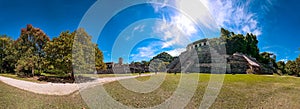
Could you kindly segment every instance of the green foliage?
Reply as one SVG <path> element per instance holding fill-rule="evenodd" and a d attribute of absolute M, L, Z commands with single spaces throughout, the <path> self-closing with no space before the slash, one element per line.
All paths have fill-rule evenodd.
<path fill-rule="evenodd" d="M 238 35 L 234 35 L 234 36 L 228 38 L 227 41 L 227 47 L 226 45 L 227 54 L 233 54 L 237 52 L 247 54 L 247 51 L 246 40 L 245 40 L 243 35 L 239 34 Z"/>
<path fill-rule="evenodd" d="M 73 69 L 75 72 L 76 73 L 91 73 L 95 71 L 94 67 L 95 65 L 95 51 L 96 45 L 91 42 L 91 38 L 93 38 L 87 34 L 84 29 L 78 29 L 75 33 L 74 41 L 72 51 L 72 63 Z"/>
<path fill-rule="evenodd" d="M 285 70 L 287 73 L 287 74 L 296 76 L 300 76 L 300 54 L 298 58 L 297 57 L 295 61 L 291 61 L 291 60 L 287 62 L 285 66 Z"/>
<path fill-rule="evenodd" d="M 217 45 L 221 45 L 224 43 L 219 43 L 223 40 L 224 40 L 226 47 L 226 53 L 229 55 L 231 55 L 235 53 L 242 53 L 250 56 L 257 59 L 260 62 L 264 64 L 265 64 L 265 66 L 272 68 L 275 70 L 277 67 L 276 61 L 276 57 L 274 54 L 265 52 L 261 53 L 259 53 L 258 42 L 257 37 L 251 33 L 247 33 L 246 36 L 245 36 L 241 34 L 234 34 L 234 33 L 224 29 L 225 28 L 221 28 L 221 38 L 219 39 L 223 39 L 221 41 L 218 41 L 214 40 L 210 42 L 212 46 Z M 217 48 L 218 51 L 222 51 L 222 49 L 219 49 Z"/>
<path fill-rule="evenodd" d="M 259 50 L 257 46 L 258 42 L 257 38 L 255 35 L 247 33 L 246 36 L 245 36 L 241 34 L 236 34 L 227 30 L 223 28 L 221 28 L 221 41 L 218 42 L 214 41 L 216 40 L 212 41 L 211 45 L 220 45 L 224 44 L 221 42 L 226 42 L 226 53 L 230 55 L 231 55 L 238 52 L 239 53 L 241 53 L 246 54 L 255 58 L 258 58 L 259 56 Z M 223 40 L 225 41 L 222 41 Z"/>
<path fill-rule="evenodd" d="M 9 37 L 5 35 L 0 35 L 0 59 L 1 57 L 0 62 L 0 73 L 10 73 L 14 72 L 15 66 L 17 60 L 15 59 L 16 57 L 15 58 L 16 51 L 13 45 L 13 40 Z"/>
<path fill-rule="evenodd" d="M 265 52 L 261 53 L 260 52 L 260 57 L 258 58 L 261 63 L 268 64 L 272 64 L 272 67 L 273 65 L 276 69 L 277 67 L 276 60 L 276 56 L 272 53 Z"/>
<path fill-rule="evenodd" d="M 166 67 L 168 64 L 168 62 L 164 62 L 164 61 L 157 59 L 155 59 L 151 61 L 150 64 L 149 68 L 151 72 L 166 72 L 167 71 Z"/>
<path fill-rule="evenodd" d="M 169 54 L 165 52 L 163 52 L 159 54 L 151 59 L 150 61 L 157 59 L 163 61 L 163 62 L 167 62 L 171 63 L 173 61 L 173 57 Z"/>
<path fill-rule="evenodd" d="M 32 54 L 32 50 L 30 49 L 29 48 L 27 52 L 25 52 L 26 54 L 25 53 L 23 58 L 22 56 L 17 62 L 15 72 L 16 70 L 17 75 L 24 76 L 32 76 L 36 74 L 35 71 L 36 66 L 38 66 L 38 63 L 35 63 L 38 61 L 38 57 L 36 56 L 30 55 Z"/>
<path fill-rule="evenodd" d="M 251 56 L 257 58 L 259 55 L 259 49 L 257 45 L 258 43 L 257 37 L 255 35 L 247 33 L 246 38 L 245 36 L 246 43 L 247 41 L 246 48 L 246 53 Z"/>
<path fill-rule="evenodd" d="M 19 58 L 19 59 L 16 66 L 17 66 L 16 70 L 18 74 L 19 73 L 23 70 L 30 70 L 33 72 L 30 74 L 34 75 L 35 68 L 36 69 L 40 71 L 46 70 L 42 67 L 43 63 L 43 58 L 44 60 L 45 56 L 44 48 L 48 41 L 50 41 L 49 37 L 44 33 L 41 29 L 33 27 L 32 25 L 27 25 L 27 27 L 22 29 L 20 37 L 15 41 L 15 45 L 17 52 L 16 56 Z M 25 73 L 26 76 L 29 73 Z"/>
<path fill-rule="evenodd" d="M 286 66 L 284 62 L 283 61 L 278 61 L 280 62 L 277 62 L 278 71 L 279 69 L 281 74 L 286 74 L 285 67 Z"/>
<path fill-rule="evenodd" d="M 300 54 L 297 59 L 296 57 L 295 64 L 296 62 L 296 73 L 299 77 L 300 75 Z"/>
<path fill-rule="evenodd" d="M 285 71 L 288 73 L 286 74 L 293 75 L 299 75 L 295 73 L 297 73 L 297 65 L 295 61 L 288 61 L 286 64 Z"/>
<path fill-rule="evenodd" d="M 63 72 L 66 73 L 71 73 L 72 69 L 72 49 L 73 45 L 74 33 L 71 33 L 68 31 L 64 32 L 62 32 L 57 38 L 53 38 L 53 40 L 48 43 L 44 49 L 47 55 L 46 54 L 45 67 L 49 66 L 47 72 L 50 73 L 59 74 Z"/>
<path fill-rule="evenodd" d="M 96 46 L 95 51 L 95 66 L 97 71 L 101 70 L 105 70 L 107 67 L 105 63 L 102 61 L 104 60 L 102 51 L 98 48 Z"/>
<path fill-rule="evenodd" d="M 39 75 L 42 73 L 47 73 L 59 75 L 73 74 L 73 68 L 77 69 L 77 71 L 82 71 L 79 73 L 84 73 L 93 72 L 96 70 L 106 69 L 106 65 L 103 61 L 103 54 L 96 44 L 91 42 L 91 37 L 83 29 L 79 29 L 71 33 L 69 31 L 63 32 L 56 38 L 50 41 L 49 37 L 40 29 L 36 28 L 31 25 L 27 25 L 27 27 L 22 29 L 21 32 L 20 37 L 15 41 L 11 39 L 5 35 L 0 36 L 0 53 L 1 58 L 0 63 L 1 72 L 15 72 L 21 76 L 28 76 Z"/>

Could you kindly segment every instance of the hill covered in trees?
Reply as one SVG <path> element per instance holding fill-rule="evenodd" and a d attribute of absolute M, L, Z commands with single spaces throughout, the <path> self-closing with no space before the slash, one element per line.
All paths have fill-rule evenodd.
<path fill-rule="evenodd" d="M 95 69 L 99 70 L 107 68 L 103 61 L 103 55 L 101 51 L 97 46 L 98 45 L 91 42 L 91 37 L 83 29 L 79 29 L 73 32 L 66 31 L 61 33 L 58 37 L 56 37 L 51 40 L 42 30 L 31 25 L 27 25 L 25 28 L 21 29 L 21 33 L 17 40 L 14 40 L 9 37 L 5 35 L 0 36 L 0 45 L 1 59 L 0 61 L 1 73 L 15 73 L 21 76 L 30 76 L 39 75 L 42 73 L 47 73 L 59 75 L 74 75 L 73 68 L 82 69 L 80 73 L 89 73 L 94 71 L 84 69 L 84 68 L 93 66 L 83 66 L 83 63 L 91 62 L 95 62 Z M 90 59 L 91 53 L 95 53 L 95 59 L 93 60 Z M 74 41 L 77 41 L 76 45 L 77 49 L 73 49 Z M 72 56 L 75 57 L 72 60 Z"/>

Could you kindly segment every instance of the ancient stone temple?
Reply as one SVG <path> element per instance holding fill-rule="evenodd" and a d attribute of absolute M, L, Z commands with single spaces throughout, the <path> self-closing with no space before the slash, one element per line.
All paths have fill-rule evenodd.
<path fill-rule="evenodd" d="M 210 40 L 208 39 L 203 39 L 194 42 L 186 46 L 186 51 L 181 53 L 178 58 L 176 58 L 169 64 L 168 68 L 169 68 L 168 72 L 183 72 L 187 73 L 190 72 L 211 73 L 220 73 L 241 74 L 251 73 L 260 74 L 272 74 L 273 72 L 272 70 L 265 67 L 255 59 L 249 56 L 243 54 L 237 53 L 230 55 L 226 54 L 226 48 L 223 44 L 223 46 L 219 45 L 216 44 L 212 46 Z"/>

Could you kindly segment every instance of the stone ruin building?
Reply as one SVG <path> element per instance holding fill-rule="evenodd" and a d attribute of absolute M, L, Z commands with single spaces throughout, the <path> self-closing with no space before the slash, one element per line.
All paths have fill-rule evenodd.
<path fill-rule="evenodd" d="M 231 55 L 226 54 L 226 48 L 225 46 L 211 45 L 212 43 L 210 39 L 202 39 L 187 45 L 186 51 L 182 52 L 179 56 L 174 58 L 174 59 L 167 67 L 169 73 L 181 73 L 179 72 L 188 73 L 193 73 L 197 72 L 202 73 L 217 73 L 240 74 L 244 74 L 248 73 L 255 74 L 273 74 L 274 70 L 270 68 L 263 64 L 259 63 L 256 59 L 241 53 L 235 53 Z M 107 67 L 107 70 L 101 71 L 97 73 L 104 73 L 108 74 L 117 73 L 115 74 L 124 73 L 132 73 L 145 72 L 149 72 L 149 66 L 138 66 L 130 64 L 123 64 L 123 59 L 119 57 L 119 63 L 110 62 L 106 63 Z"/>
<path fill-rule="evenodd" d="M 210 46 L 210 40 L 208 39 L 203 39 L 194 42 L 188 45 L 187 44 L 186 50 L 187 51 L 183 52 L 169 64 L 168 68 L 169 68 L 168 72 L 170 73 L 175 72 L 183 72 L 187 73 L 189 72 L 210 73 L 220 73 L 241 74 L 249 73 L 260 74 L 273 74 L 273 70 L 266 67 L 262 64 L 257 61 L 256 60 L 256 59 L 246 55 L 238 53 L 236 53 L 232 55 L 228 55 L 227 56 L 225 47 L 215 46 Z"/>
<path fill-rule="evenodd" d="M 123 58 L 120 57 L 118 61 L 118 63 L 110 62 L 105 63 L 107 67 L 107 69 L 106 70 L 102 70 L 97 72 L 99 74 L 119 74 L 134 73 L 140 73 L 149 72 L 149 70 L 148 66 L 141 66 L 143 65 L 138 66 L 133 64 L 123 64 Z"/>

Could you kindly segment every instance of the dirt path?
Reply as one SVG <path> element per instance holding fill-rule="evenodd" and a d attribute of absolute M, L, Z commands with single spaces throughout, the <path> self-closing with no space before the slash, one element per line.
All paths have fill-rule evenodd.
<path fill-rule="evenodd" d="M 84 88 L 97 85 L 101 85 L 107 83 L 119 80 L 126 79 L 135 78 L 139 76 L 130 76 L 118 77 L 114 77 L 100 78 L 92 82 L 76 84 L 66 83 L 67 84 L 57 83 L 49 83 L 43 84 L 32 82 L 14 79 L 0 76 L 0 81 L 1 81 L 7 84 L 24 90 L 39 94 L 52 95 L 67 95 L 79 90 L 79 85 L 82 86 L 86 86 L 84 87 L 80 87 L 80 88 Z M 153 74 L 143 74 L 145 75 L 140 75 L 143 76 L 150 76 Z"/>

